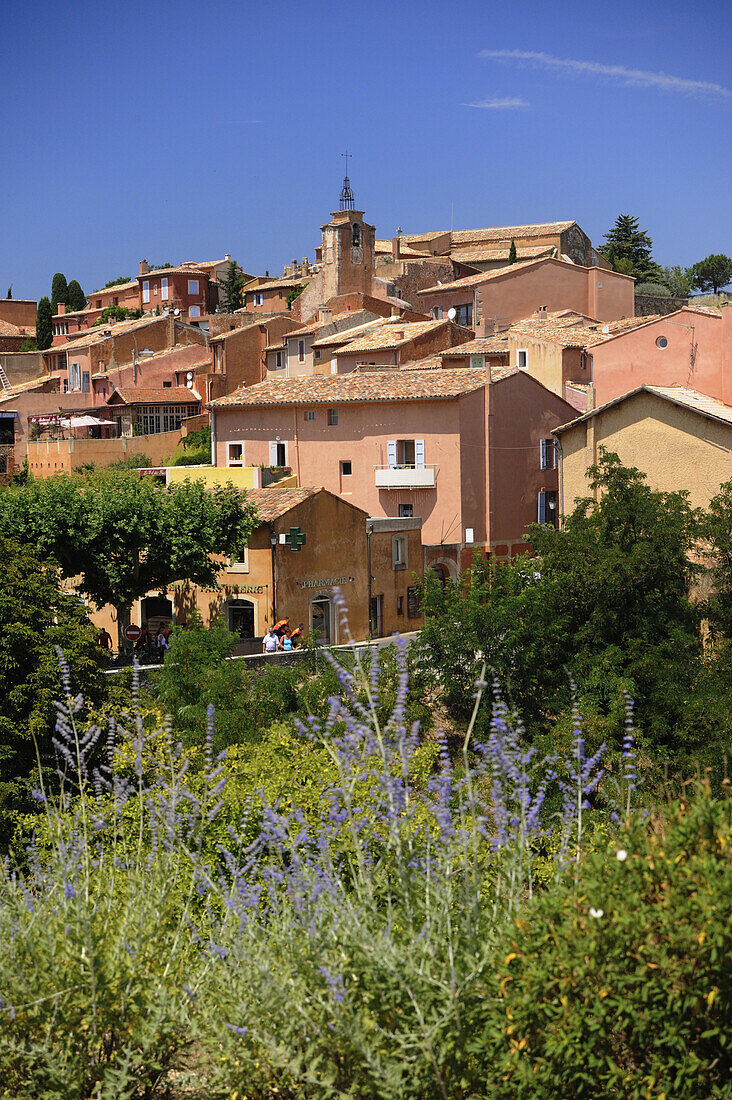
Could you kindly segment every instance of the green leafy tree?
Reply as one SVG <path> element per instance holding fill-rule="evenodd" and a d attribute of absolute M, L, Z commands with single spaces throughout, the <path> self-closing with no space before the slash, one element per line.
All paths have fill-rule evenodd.
<path fill-rule="evenodd" d="M 512 237 L 509 251 L 508 264 L 514 264 L 517 259 L 517 253 L 515 241 Z"/>
<path fill-rule="evenodd" d="M 8 288 L 7 294 L 6 296 L 8 300 L 12 300 L 12 283 Z"/>
<path fill-rule="evenodd" d="M 169 491 L 152 480 L 126 471 L 100 471 L 85 476 L 61 475 L 35 480 L 22 489 L 8 488 L 0 497 L 0 533 L 13 533 L 59 563 L 63 576 L 78 579 L 78 587 L 99 608 L 110 604 L 116 611 L 120 647 L 134 600 L 155 589 L 164 589 L 176 581 L 187 579 L 214 588 L 222 565 L 214 561 L 212 554 L 234 556 L 243 550 L 256 523 L 256 509 L 245 501 L 245 495 L 229 486 L 208 490 L 199 482 L 186 482 Z"/>
<path fill-rule="evenodd" d="M 26 337 L 23 341 L 20 347 L 20 351 L 23 352 L 35 351 L 38 350 L 37 345 L 36 339 L 32 337 Z"/>
<path fill-rule="evenodd" d="M 697 612 L 687 593 L 696 570 L 690 558 L 699 519 L 682 494 L 649 489 L 640 470 L 623 468 L 617 456 L 603 453 L 600 463 L 590 469 L 591 486 L 600 496 L 579 501 L 561 530 L 532 524 L 528 536 L 537 556 L 498 566 L 478 561 L 471 574 L 444 589 L 433 580 L 425 583 L 426 624 L 421 636 L 429 665 L 436 670 L 453 714 L 463 720 L 471 707 L 472 687 L 483 659 L 535 730 L 546 730 L 555 716 L 570 710 L 569 673 L 577 680 L 583 701 L 598 728 L 612 730 L 621 711 L 624 690 L 635 698 L 637 718 L 649 739 L 666 750 L 677 751 L 675 736 L 702 657 Z"/>
<path fill-rule="evenodd" d="M 684 268 L 679 265 L 661 267 L 661 277 L 664 284 L 668 289 L 671 295 L 677 297 L 688 297 L 691 292 L 694 288 L 694 282 L 693 269 L 688 268 Z"/>
<path fill-rule="evenodd" d="M 242 291 L 245 281 L 244 273 L 236 261 L 232 261 L 225 279 L 217 283 L 222 296 L 222 308 L 227 312 L 233 312 L 242 307 Z"/>
<path fill-rule="evenodd" d="M 712 582 L 712 593 L 708 602 L 709 620 L 715 632 L 722 632 L 732 644 L 732 480 L 721 486 L 719 493 L 711 500 L 703 525 L 703 532 L 708 542 L 710 578 Z"/>
<path fill-rule="evenodd" d="M 84 310 L 87 305 L 87 298 L 83 291 L 81 286 L 77 280 L 72 280 L 68 285 L 68 292 L 67 307 L 69 311 L 73 311 Z"/>
<path fill-rule="evenodd" d="M 659 278 L 660 268 L 652 259 L 652 241 L 649 234 L 639 228 L 639 220 L 629 215 L 620 215 L 611 229 L 605 236 L 607 243 L 600 246 L 598 250 L 613 266 L 616 271 L 631 275 L 641 282 L 654 282 Z"/>
<path fill-rule="evenodd" d="M 696 288 L 703 292 L 709 291 L 716 294 L 723 288 L 729 285 L 732 280 L 732 258 L 724 254 L 712 254 L 694 265 L 692 269 L 694 284 Z"/>
<path fill-rule="evenodd" d="M 131 276 L 119 276 L 104 284 L 104 289 L 119 285 L 121 285 L 132 281 Z"/>
<path fill-rule="evenodd" d="M 68 287 L 65 275 L 59 272 L 53 276 L 51 291 L 51 301 L 53 314 L 57 314 L 57 308 L 59 303 L 67 304 L 68 300 Z"/>
<path fill-rule="evenodd" d="M 36 319 L 36 343 L 38 350 L 44 351 L 51 346 L 53 338 L 53 327 L 52 323 L 53 311 L 51 303 L 48 297 L 44 296 L 39 300 Z"/>
<path fill-rule="evenodd" d="M 54 700 L 62 694 L 59 664 L 54 646 L 60 647 L 69 666 L 72 692 L 83 689 L 90 702 L 99 701 L 104 693 L 104 678 L 99 675 L 104 659 L 84 605 L 75 596 L 62 592 L 57 568 L 41 559 L 29 546 L 0 537 L 0 555 L 3 565 L 0 571 L 0 838 L 7 838 L 12 812 L 26 805 L 30 789 L 30 778 L 36 766 L 36 743 L 44 766 L 51 762 L 51 739 L 55 718 Z"/>

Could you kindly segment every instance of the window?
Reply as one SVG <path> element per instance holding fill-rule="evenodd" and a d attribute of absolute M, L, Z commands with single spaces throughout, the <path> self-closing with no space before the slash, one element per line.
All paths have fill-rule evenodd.
<path fill-rule="evenodd" d="M 328 409 L 328 426 L 338 426 L 338 409 Z"/>
<path fill-rule="evenodd" d="M 161 281 L 161 299 L 165 301 L 169 300 L 169 289 L 168 278 L 164 277 Z"/>
<path fill-rule="evenodd" d="M 244 462 L 244 449 L 242 443 L 228 443 L 227 452 L 227 464 L 229 467 L 234 466 L 243 466 Z"/>
<path fill-rule="evenodd" d="M 298 362 L 304 362 L 305 358 L 305 343 L 303 339 L 299 339 L 298 342 Z"/>
<path fill-rule="evenodd" d="M 90 393 L 90 375 L 88 371 L 83 371 L 81 378 L 81 389 L 83 393 Z"/>
<path fill-rule="evenodd" d="M 69 366 L 69 389 L 73 391 L 80 390 L 82 385 L 81 378 L 81 369 L 79 363 L 72 362 Z"/>
<path fill-rule="evenodd" d="M 471 304 L 456 306 L 456 323 L 465 326 L 472 326 L 473 310 L 472 302 Z"/>
<path fill-rule="evenodd" d="M 286 444 L 283 442 L 276 441 L 270 443 L 270 465 L 276 467 L 283 467 L 287 465 L 286 452 Z"/>
<path fill-rule="evenodd" d="M 264 301 L 263 293 L 258 293 L 254 292 L 253 295 L 253 305 L 255 306 L 259 305 L 263 305 Z"/>
<path fill-rule="evenodd" d="M 359 248 L 361 244 L 361 236 L 360 225 L 357 223 L 353 223 L 352 228 L 352 248 Z"/>
<path fill-rule="evenodd" d="M 341 476 L 352 476 L 352 460 L 342 460 L 340 463 L 340 470 Z"/>
<path fill-rule="evenodd" d="M 188 295 L 197 295 L 199 292 L 199 280 L 188 280 Z"/>
<path fill-rule="evenodd" d="M 314 410 L 307 410 L 304 415 L 305 421 L 316 421 L 316 414 Z"/>
<path fill-rule="evenodd" d="M 398 505 L 398 514 L 399 518 L 413 518 L 413 503 L 402 503 Z"/>
<path fill-rule="evenodd" d="M 223 348 L 221 344 L 216 346 L 216 371 L 223 374 Z"/>
<path fill-rule="evenodd" d="M 443 306 L 433 306 L 431 311 L 431 315 L 433 320 L 441 320 L 443 317 Z"/>
<path fill-rule="evenodd" d="M 321 357 L 321 353 L 320 349 L 315 349 L 314 352 L 314 359 L 319 361 Z"/>
<path fill-rule="evenodd" d="M 425 468 L 425 441 L 421 439 L 412 440 L 391 440 L 387 442 L 387 463 L 390 468 Z"/>
<path fill-rule="evenodd" d="M 557 465 L 557 445 L 555 440 L 551 439 L 540 439 L 540 469 L 554 469 Z"/>
<path fill-rule="evenodd" d="M 397 615 L 404 615 L 404 596 L 397 596 L 396 605 L 396 611 Z"/>
<path fill-rule="evenodd" d="M 283 362 L 282 351 L 277 351 L 275 358 L 275 369 L 282 369 Z"/>
<path fill-rule="evenodd" d="M 150 299 L 150 284 L 148 280 L 144 280 L 142 286 L 142 299 L 143 303 L 149 303 Z"/>
<path fill-rule="evenodd" d="M 471 368 L 476 368 L 485 369 L 485 356 L 481 355 L 470 355 L 470 364 Z"/>
<path fill-rule="evenodd" d="M 527 349 L 517 349 L 517 368 L 523 370 L 527 369 L 528 365 L 528 353 Z"/>
<path fill-rule="evenodd" d="M 189 317 L 199 317 L 201 312 L 200 307 L 195 305 L 189 307 Z"/>
<path fill-rule="evenodd" d="M 140 428 L 142 434 L 156 434 L 160 432 L 176 431 L 180 428 L 182 420 L 194 415 L 195 405 L 141 405 L 135 406 L 133 416 Z"/>
<path fill-rule="evenodd" d="M 241 553 L 241 560 L 237 561 L 230 559 L 227 562 L 227 568 L 229 572 L 249 572 L 248 547 L 246 547 Z"/>
<path fill-rule="evenodd" d="M 465 543 L 470 544 L 474 543 L 474 528 L 465 527 Z"/>
<path fill-rule="evenodd" d="M 668 342 L 667 337 L 663 336 L 659 336 L 655 342 L 656 346 L 660 349 L 664 349 L 668 346 Z"/>
<path fill-rule="evenodd" d="M 404 535 L 395 535 L 392 539 L 392 565 L 394 570 L 398 570 L 405 569 L 407 565 L 407 541 Z"/>
<path fill-rule="evenodd" d="M 246 600 L 230 600 L 227 605 L 228 625 L 229 630 L 240 639 L 255 638 L 255 611 L 254 604 Z"/>
<path fill-rule="evenodd" d="M 541 490 L 538 495 L 537 523 L 541 524 L 548 525 L 558 528 L 557 492 L 553 491 Z"/>

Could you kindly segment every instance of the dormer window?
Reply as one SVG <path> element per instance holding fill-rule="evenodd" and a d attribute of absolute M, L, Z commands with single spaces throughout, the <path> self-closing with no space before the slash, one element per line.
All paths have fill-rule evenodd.
<path fill-rule="evenodd" d="M 353 223 L 352 228 L 352 246 L 356 248 L 360 247 L 361 241 L 361 232 L 359 223 Z"/>

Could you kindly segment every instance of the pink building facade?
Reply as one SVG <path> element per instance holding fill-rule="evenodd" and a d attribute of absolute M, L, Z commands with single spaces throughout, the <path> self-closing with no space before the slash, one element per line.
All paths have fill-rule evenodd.
<path fill-rule="evenodd" d="M 484 369 L 462 368 L 458 370 L 404 371 L 374 371 L 356 375 L 319 376 L 264 383 L 211 404 L 216 464 L 290 466 L 301 484 L 321 485 L 376 517 L 421 518 L 426 565 L 438 566 L 452 577 L 470 562 L 476 547 L 504 558 L 527 548 L 521 540 L 528 522 L 552 522 L 557 511 L 557 473 L 551 436 L 554 428 L 572 418 L 575 410 L 524 372 L 507 372 L 490 382 Z"/>
<path fill-rule="evenodd" d="M 547 312 L 570 309 L 602 322 L 634 316 L 634 279 L 599 267 L 587 267 L 554 258 L 545 258 L 504 268 L 494 272 L 486 272 L 422 291 L 419 295 L 425 311 L 436 317 L 447 316 L 449 309 L 455 308 L 457 322 L 477 326 L 483 320 L 491 330 L 503 328 L 542 309 Z"/>
<path fill-rule="evenodd" d="M 676 386 L 691 388 L 732 406 L 732 304 L 725 304 L 720 311 L 688 307 L 608 339 L 592 349 L 592 379 L 595 392 L 595 403 L 599 406 L 643 385 Z"/>

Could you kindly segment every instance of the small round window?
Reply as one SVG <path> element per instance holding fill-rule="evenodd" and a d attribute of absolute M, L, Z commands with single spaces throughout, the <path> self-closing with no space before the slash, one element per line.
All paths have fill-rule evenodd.
<path fill-rule="evenodd" d="M 660 336 L 655 340 L 656 346 L 660 349 L 665 349 L 668 344 L 668 339 L 664 336 Z"/>

